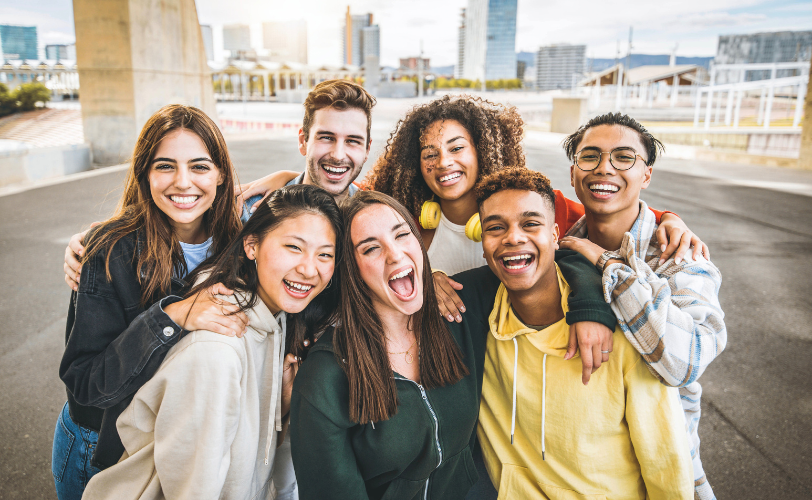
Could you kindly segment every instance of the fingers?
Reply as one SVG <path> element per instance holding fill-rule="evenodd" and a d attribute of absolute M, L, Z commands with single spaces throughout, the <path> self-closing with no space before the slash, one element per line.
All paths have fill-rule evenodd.
<path fill-rule="evenodd" d="M 690 250 L 693 233 L 690 231 L 685 231 L 682 235 L 677 251 L 675 255 L 675 263 L 681 263 L 686 253 Z"/>
<path fill-rule="evenodd" d="M 289 370 L 293 370 L 292 373 L 295 376 L 301 362 L 301 358 L 298 357 L 291 353 L 288 353 L 285 357 L 283 365 L 283 370 L 287 372 Z"/>
<path fill-rule="evenodd" d="M 703 247 L 702 252 L 702 253 L 707 260 L 710 261 L 710 253 L 709 248 L 704 242 L 700 245 Z"/>
<path fill-rule="evenodd" d="M 221 283 L 216 283 L 207 289 L 208 293 L 212 295 L 233 295 L 234 291 L 226 287 Z"/>
<path fill-rule="evenodd" d="M 659 241 L 667 241 L 667 245 L 664 244 L 665 248 L 662 252 L 659 263 L 661 264 L 671 257 L 677 249 L 681 241 L 681 237 L 683 232 L 678 228 L 674 228 L 668 235 L 666 239 Z"/>
<path fill-rule="evenodd" d="M 75 234 L 71 237 L 69 241 L 68 246 L 73 252 L 76 256 L 81 257 L 84 255 L 85 249 L 83 245 L 83 241 L 89 230 L 87 230 L 82 232 Z M 97 225 L 99 223 L 93 223 Z"/>
<path fill-rule="evenodd" d="M 563 360 L 568 360 L 573 358 L 578 349 L 576 330 L 576 324 L 570 325 L 569 330 L 570 334 L 569 337 L 568 348 Z"/>
<path fill-rule="evenodd" d="M 586 386 L 590 379 L 593 372 L 593 351 L 590 349 L 586 349 L 581 345 L 582 372 L 582 383 Z"/>
<path fill-rule="evenodd" d="M 78 292 L 78 285 L 79 284 L 74 281 L 66 274 L 64 279 L 66 283 L 73 291 Z"/>
<path fill-rule="evenodd" d="M 74 291 L 78 291 L 78 283 L 80 279 L 81 267 L 81 263 L 76 258 L 76 256 L 71 248 L 67 247 L 65 251 L 65 260 L 63 264 L 63 268 L 66 276 L 65 277 L 66 282 Z"/>
<path fill-rule="evenodd" d="M 265 197 L 263 197 L 255 203 L 254 203 L 250 209 L 250 213 L 252 214 L 259 208 L 260 204 L 264 201 Z"/>
<path fill-rule="evenodd" d="M 455 290 L 461 290 L 463 289 L 463 285 L 457 282 L 449 277 L 446 276 L 447 283 Z M 464 309 L 461 310 L 464 312 Z"/>

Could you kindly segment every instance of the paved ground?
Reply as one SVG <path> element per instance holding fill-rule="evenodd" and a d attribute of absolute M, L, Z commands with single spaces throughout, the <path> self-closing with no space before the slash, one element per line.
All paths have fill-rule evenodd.
<path fill-rule="evenodd" d="M 712 258 L 724 274 L 721 298 L 729 329 L 729 347 L 702 377 L 705 392 L 701 427 L 703 462 L 719 499 L 812 499 L 812 389 L 807 372 L 812 356 L 812 287 L 808 265 L 812 256 L 812 197 L 785 191 L 810 192 L 812 173 L 709 163 L 698 164 L 664 158 L 655 169 L 654 182 L 643 198 L 658 208 L 676 211 L 712 247 Z M 62 281 L 62 253 L 69 236 L 91 222 L 109 215 L 118 198 L 124 172 L 116 172 L 0 197 L 0 257 L 5 295 L 0 305 L 0 451 L 0 499 L 55 498 L 50 469 L 50 454 L 54 423 L 66 396 L 56 373 L 62 350 L 69 291 Z M 302 161 L 291 138 L 229 142 L 243 182 L 280 168 L 301 168 Z M 534 141 L 527 145 L 528 166 L 545 172 L 570 196 L 567 163 L 553 141 Z M 377 152 L 386 138 L 377 128 L 374 137 Z M 760 181 L 772 189 L 757 188 Z"/>

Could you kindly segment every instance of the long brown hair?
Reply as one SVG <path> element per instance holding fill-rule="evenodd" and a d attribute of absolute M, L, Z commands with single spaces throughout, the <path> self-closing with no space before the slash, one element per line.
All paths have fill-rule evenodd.
<path fill-rule="evenodd" d="M 355 257 L 355 248 L 351 239 L 352 222 L 357 214 L 371 205 L 380 204 L 390 207 L 408 224 L 412 234 L 419 240 L 423 255 L 423 307 L 409 319 L 418 343 L 419 365 L 423 387 L 430 389 L 456 383 L 469 373 L 462 360 L 462 354 L 439 311 L 427 254 L 417 226 L 407 210 L 389 195 L 371 191 L 362 191 L 344 202 L 341 208 L 345 227 L 344 231 L 343 258 L 341 264 L 341 322 L 334 335 L 333 344 L 334 351 L 349 381 L 349 416 L 352 421 L 362 423 L 386 420 L 396 414 L 398 403 L 396 386 L 388 356 L 382 323 L 372 304 L 372 292 L 361 277 Z"/>
<path fill-rule="evenodd" d="M 311 301 L 303 311 L 286 316 L 286 345 L 289 352 L 301 357 L 305 356 L 305 339 L 312 345 L 316 336 L 337 320 L 339 271 L 337 262 L 341 256 L 341 246 L 343 242 L 343 225 L 339 209 L 333 197 L 323 189 L 310 185 L 292 185 L 276 190 L 264 201 L 246 223 L 237 237 L 233 239 L 225 250 L 212 259 L 200 265 L 191 275 L 189 281 L 197 284 L 185 296 L 191 296 L 217 283 L 221 283 L 227 288 L 244 292 L 243 296 L 235 295 L 240 312 L 253 308 L 259 299 L 259 280 L 256 263 L 247 257 L 244 250 L 244 239 L 253 236 L 260 242 L 275 228 L 285 220 L 307 213 L 322 215 L 329 221 L 336 236 L 335 270 L 330 285 Z"/>
<path fill-rule="evenodd" d="M 112 249 L 121 238 L 135 231 L 141 232 L 143 242 L 137 255 L 137 274 L 141 287 L 141 304 L 147 306 L 156 296 L 169 294 L 172 275 L 183 276 L 187 271 L 179 241 L 174 233 L 169 217 L 158 208 L 151 196 L 149 178 L 151 163 L 162 140 L 173 131 L 181 129 L 195 133 L 202 141 L 224 181 L 217 187 L 215 201 L 203 217 L 203 228 L 213 239 L 210 254 L 216 255 L 223 251 L 241 227 L 234 191 L 236 176 L 223 136 L 214 121 L 198 108 L 182 105 L 168 105 L 157 111 L 145 124 L 137 140 L 123 193 L 114 215 L 95 230 L 88 244 L 83 263 L 97 253 L 107 252 L 105 264 L 108 279 L 112 279 L 109 264 Z"/>
<path fill-rule="evenodd" d="M 478 165 L 478 179 L 506 166 L 525 167 L 525 157 L 521 143 L 523 135 L 523 120 L 515 107 L 502 105 L 469 95 L 446 96 L 416 107 L 397 123 L 387 142 L 384 152 L 377 161 L 368 178 L 369 187 L 373 190 L 389 194 L 410 211 L 413 217 L 418 217 L 423 203 L 432 198 L 433 194 L 423 178 L 420 165 L 421 145 L 426 129 L 439 120 L 456 120 L 471 134 L 477 153 Z"/>

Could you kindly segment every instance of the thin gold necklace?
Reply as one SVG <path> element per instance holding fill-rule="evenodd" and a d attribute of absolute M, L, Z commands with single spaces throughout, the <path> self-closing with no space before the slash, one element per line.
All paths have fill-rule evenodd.
<path fill-rule="evenodd" d="M 410 352 L 413 347 L 417 341 L 416 337 L 415 335 L 415 339 L 409 347 L 405 351 L 401 352 L 396 352 L 386 351 L 390 354 L 395 355 L 405 354 L 404 358 L 407 364 L 412 364 L 414 359 L 413 355 Z"/>

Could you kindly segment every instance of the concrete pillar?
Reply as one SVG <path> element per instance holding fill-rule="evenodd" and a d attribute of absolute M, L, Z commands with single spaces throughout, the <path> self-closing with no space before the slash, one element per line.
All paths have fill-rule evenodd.
<path fill-rule="evenodd" d="M 131 155 L 138 133 L 149 117 L 162 106 L 173 102 L 197 106 L 216 119 L 212 85 L 194 0 L 73 0 L 76 41 L 77 65 L 82 86 L 81 98 L 84 135 L 91 144 L 94 161 L 104 164 L 121 163 Z"/>
<path fill-rule="evenodd" d="M 552 104 L 551 127 L 550 132 L 570 134 L 576 131 L 587 119 L 588 103 L 587 97 L 554 97 Z"/>
<path fill-rule="evenodd" d="M 804 114 L 805 118 L 803 122 L 801 137 L 801 144 L 798 164 L 800 168 L 812 170 L 812 66 L 810 69 L 805 99 Z"/>

